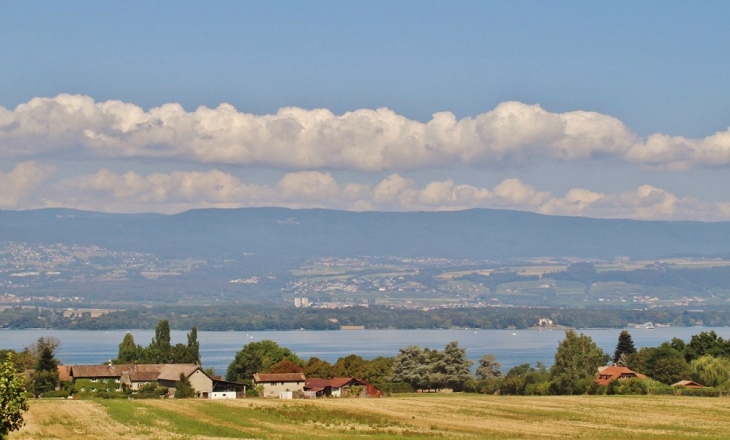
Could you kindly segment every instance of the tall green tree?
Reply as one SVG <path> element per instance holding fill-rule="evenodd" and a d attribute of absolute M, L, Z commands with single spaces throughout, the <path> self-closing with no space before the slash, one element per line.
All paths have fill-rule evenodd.
<path fill-rule="evenodd" d="M 466 357 L 466 348 L 459 347 L 458 342 L 453 341 L 447 344 L 432 367 L 432 373 L 437 380 L 436 388 L 449 387 L 455 390 L 460 391 L 463 387 L 464 383 L 471 378 L 471 373 L 470 368 L 474 363 Z"/>
<path fill-rule="evenodd" d="M 627 361 L 629 356 L 634 355 L 637 351 L 631 336 L 628 331 L 624 330 L 619 334 L 618 342 L 616 348 L 614 352 L 613 362 L 616 364 L 620 364 L 626 366 Z"/>
<path fill-rule="evenodd" d="M 364 376 L 361 378 L 372 383 L 382 383 L 389 382 L 393 374 L 394 357 L 386 357 L 380 356 L 367 361 Z"/>
<path fill-rule="evenodd" d="M 284 347 L 280 347 L 277 343 L 271 340 L 261 340 L 263 341 L 249 343 L 236 353 L 234 359 L 228 367 L 226 374 L 226 380 L 230 381 L 251 384 L 254 373 L 262 373 L 283 360 L 288 359 L 294 363 L 301 364 L 301 360 L 289 349 Z"/>
<path fill-rule="evenodd" d="M 27 411 L 28 407 L 24 384 L 22 377 L 16 371 L 12 354 L 8 354 L 2 359 L 0 359 L 0 439 L 6 439 L 10 432 L 20 429 L 24 424 L 23 413 Z"/>
<path fill-rule="evenodd" d="M 708 355 L 716 357 L 730 357 L 730 342 L 717 335 L 713 330 L 709 332 L 702 332 L 696 335 L 693 335 L 690 342 L 686 345 L 684 354 L 685 358 L 688 362 L 703 356 Z"/>
<path fill-rule="evenodd" d="M 160 320 L 155 329 L 155 334 L 149 346 L 145 349 L 144 356 L 146 362 L 153 363 L 172 363 L 173 351 L 171 343 L 169 320 Z"/>
<path fill-rule="evenodd" d="M 477 379 L 484 380 L 488 380 L 496 378 L 501 377 L 502 374 L 500 369 L 501 365 L 493 354 L 485 354 L 479 361 L 479 366 L 477 367 L 476 374 Z"/>
<path fill-rule="evenodd" d="M 428 352 L 422 349 L 417 345 L 412 345 L 405 348 L 399 349 L 399 353 L 394 362 L 393 367 L 393 380 L 397 382 L 402 382 L 410 384 L 415 389 L 425 389 L 430 388 L 431 382 L 431 365 Z"/>
<path fill-rule="evenodd" d="M 186 363 L 194 363 L 200 365 L 200 345 L 197 337 L 198 333 L 197 326 L 192 326 L 190 333 L 187 334 L 187 354 Z"/>
<path fill-rule="evenodd" d="M 58 343 L 52 339 L 40 338 L 37 343 L 38 356 L 35 371 L 33 375 L 33 389 L 36 396 L 41 395 L 42 393 L 55 390 L 59 380 L 58 371 L 58 362 L 55 358 L 55 350 Z"/>
<path fill-rule="evenodd" d="M 142 347 L 136 344 L 133 335 L 129 332 L 125 334 L 122 342 L 119 346 L 118 355 L 114 362 L 116 364 L 130 364 L 139 362 L 142 354 Z"/>
<path fill-rule="evenodd" d="M 332 366 L 329 362 L 320 359 L 316 357 L 310 357 L 310 359 L 305 363 L 303 368 L 303 372 L 307 377 L 318 378 L 332 378 Z"/>
<path fill-rule="evenodd" d="M 692 374 L 692 370 L 682 354 L 674 348 L 671 343 L 665 342 L 657 347 L 645 347 L 641 349 L 632 357 L 632 361 L 629 367 L 635 371 L 643 373 L 653 379 L 668 385 L 673 384 L 681 380 L 689 379 Z"/>
<path fill-rule="evenodd" d="M 559 344 L 555 357 L 555 362 L 550 371 L 550 375 L 554 394 L 580 394 L 586 392 L 593 383 L 598 367 L 606 364 L 610 357 L 599 347 L 594 343 L 590 337 L 583 334 L 577 335 L 572 329 L 565 332 L 565 338 Z"/>
<path fill-rule="evenodd" d="M 334 377 L 346 377 L 363 378 L 365 375 L 365 371 L 368 363 L 360 356 L 355 354 L 351 354 L 347 356 L 338 358 L 332 367 L 331 372 Z"/>

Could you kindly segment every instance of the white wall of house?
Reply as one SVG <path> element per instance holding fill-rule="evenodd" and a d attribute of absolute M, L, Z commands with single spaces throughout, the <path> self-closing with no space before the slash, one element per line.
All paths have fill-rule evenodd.
<path fill-rule="evenodd" d="M 304 381 L 297 382 L 286 382 L 262 383 L 264 390 L 263 397 L 278 397 L 281 392 L 291 391 L 294 392 L 299 391 L 303 391 L 304 385 Z"/>
<path fill-rule="evenodd" d="M 204 372 L 200 370 L 195 370 L 189 378 L 191 384 L 197 393 L 211 393 L 213 389 L 213 382 L 211 378 L 207 376 Z"/>
<path fill-rule="evenodd" d="M 146 385 L 152 381 L 131 381 L 131 388 L 134 392 L 135 391 L 139 390 L 142 386 Z M 157 382 L 155 381 L 153 381 L 153 382 Z"/>
<path fill-rule="evenodd" d="M 224 391 L 222 392 L 213 392 L 209 393 L 209 398 L 212 399 L 236 399 L 236 391 Z"/>

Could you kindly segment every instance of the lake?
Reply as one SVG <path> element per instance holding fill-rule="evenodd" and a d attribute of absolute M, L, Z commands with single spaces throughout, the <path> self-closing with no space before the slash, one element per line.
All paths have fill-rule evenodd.
<path fill-rule="evenodd" d="M 483 330 L 453 329 L 449 330 L 374 330 L 328 331 L 200 332 L 198 336 L 203 367 L 213 367 L 218 374 L 223 374 L 237 351 L 247 343 L 270 339 L 290 349 L 303 359 L 315 356 L 333 363 L 339 358 L 353 353 L 369 359 L 379 356 L 396 356 L 399 349 L 412 344 L 439 350 L 452 341 L 458 341 L 459 345 L 466 348 L 468 357 L 476 362 L 479 358 L 488 353 L 494 354 L 505 372 L 515 365 L 540 361 L 548 366 L 552 365 L 557 345 L 565 336 L 562 330 Z M 0 330 L 0 348 L 21 349 L 44 336 L 50 336 L 60 339 L 61 345 L 57 351 L 57 357 L 63 364 L 100 364 L 117 356 L 118 347 L 127 331 L 89 331 L 32 329 L 28 330 Z M 730 327 L 715 328 L 703 327 L 666 327 L 651 329 L 627 329 L 631 334 L 637 348 L 648 346 L 656 346 L 675 337 L 689 341 L 692 335 L 713 330 L 725 339 L 730 339 Z M 590 336 L 603 350 L 612 356 L 621 329 L 591 329 L 578 331 Z M 154 330 L 130 330 L 137 344 L 148 345 L 154 335 Z M 172 343 L 186 343 L 186 331 L 171 331 Z"/>

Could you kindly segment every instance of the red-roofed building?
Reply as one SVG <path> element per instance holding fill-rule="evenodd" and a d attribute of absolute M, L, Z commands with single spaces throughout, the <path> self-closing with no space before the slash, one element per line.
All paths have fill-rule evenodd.
<path fill-rule="evenodd" d="M 343 397 L 347 395 L 349 390 L 352 386 L 360 386 L 364 388 L 360 394 L 361 397 L 379 397 L 384 394 L 371 384 L 366 381 L 359 379 L 344 377 L 346 378 L 334 378 L 330 379 L 312 378 L 307 380 L 304 386 L 304 392 L 315 392 L 317 397 Z"/>
<path fill-rule="evenodd" d="M 673 387 L 680 387 L 696 389 L 699 388 L 704 388 L 704 386 L 703 385 L 693 381 L 689 380 L 683 380 L 678 382 L 671 385 Z"/>
<path fill-rule="evenodd" d="M 642 379 L 646 379 L 647 376 L 633 371 L 626 367 L 613 365 L 615 366 L 612 366 L 600 368 L 595 380 L 595 383 L 601 386 L 606 386 L 615 380 L 621 380 L 635 378 Z"/>

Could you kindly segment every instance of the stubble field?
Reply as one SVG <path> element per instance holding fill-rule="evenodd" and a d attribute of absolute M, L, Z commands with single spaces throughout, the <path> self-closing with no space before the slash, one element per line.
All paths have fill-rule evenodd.
<path fill-rule="evenodd" d="M 245 399 L 233 401 L 184 400 L 82 400 L 78 401 L 48 400 L 32 401 L 30 411 L 26 415 L 27 424 L 21 431 L 11 434 L 10 439 L 197 439 L 232 438 L 271 439 L 366 438 L 386 439 L 431 437 L 436 438 L 479 438 L 502 439 L 522 438 L 647 439 L 726 439 L 730 434 L 730 399 L 659 396 L 602 396 L 520 397 L 464 395 L 449 395 L 414 395 L 376 399 L 322 399 L 314 401 L 285 401 L 262 399 Z"/>

